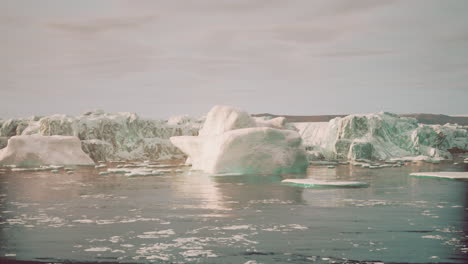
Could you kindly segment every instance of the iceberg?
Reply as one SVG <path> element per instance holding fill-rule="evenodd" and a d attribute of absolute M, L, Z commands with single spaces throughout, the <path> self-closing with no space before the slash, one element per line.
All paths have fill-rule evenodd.
<path fill-rule="evenodd" d="M 428 178 L 449 179 L 452 180 L 468 180 L 468 172 L 417 172 L 415 173 L 411 173 L 409 176 L 415 177 Z"/>
<path fill-rule="evenodd" d="M 61 115 L 57 114 L 43 117 L 35 117 L 20 119 L 0 120 L 0 150 L 4 144 L 5 139 L 13 136 L 30 135 L 52 136 L 54 135 L 78 137 L 81 142 L 82 148 L 94 161 L 119 160 L 132 160 L 185 158 L 183 154 L 169 140 L 170 136 L 196 135 L 201 126 L 202 120 L 197 120 L 186 116 L 170 118 L 169 121 L 144 119 L 133 113 L 122 112 L 118 113 L 106 113 L 101 110 L 95 110 L 76 116 Z"/>
<path fill-rule="evenodd" d="M 282 181 L 282 183 L 289 184 L 295 186 L 303 187 L 308 188 L 319 187 L 336 187 L 353 188 L 366 187 L 370 184 L 364 182 L 352 181 L 329 181 L 310 179 L 287 179 Z"/>
<path fill-rule="evenodd" d="M 292 123 L 300 134 L 311 159 L 343 159 L 356 160 L 360 159 L 373 160 L 386 160 L 405 157 L 425 156 L 429 159 L 451 159 L 453 155 L 447 150 L 454 149 L 468 150 L 468 128 L 454 124 L 436 125 L 429 125 L 419 124 L 415 118 L 404 117 L 391 113 L 381 112 L 372 114 L 357 114 L 335 118 L 327 122 L 304 122 Z"/>
<path fill-rule="evenodd" d="M 32 135 L 28 136 L 14 136 L 9 139 L 6 147 L 0 151 L 0 164 L 5 165 L 15 165 L 23 167 L 36 167 L 46 165 L 94 165 L 93 160 L 82 150 L 80 141 L 77 137 L 69 136 L 49 136 Z"/>
<path fill-rule="evenodd" d="M 278 118 L 267 120 L 259 120 L 250 116 L 247 112 L 228 106 L 214 106 L 207 115 L 206 120 L 198 136 L 186 136 L 170 137 L 171 142 L 189 157 L 193 169 L 215 174 L 226 173 L 261 174 L 296 173 L 304 173 L 308 164 L 301 137 L 296 131 L 287 129 L 283 118 Z"/>
<path fill-rule="evenodd" d="M 5 148 L 8 138 L 21 135 L 62 136 L 77 136 L 81 142 L 82 148 L 94 161 L 125 160 L 153 160 L 186 158 L 185 154 L 171 142 L 170 138 L 176 136 L 217 136 L 229 131 L 247 128 L 266 128 L 297 131 L 300 135 L 310 160 L 385 160 L 402 158 L 410 160 L 420 155 L 418 159 L 439 160 L 453 158 L 449 150 L 462 153 L 468 150 L 468 127 L 454 124 L 436 125 L 419 124 L 416 119 L 385 112 L 369 114 L 357 114 L 335 118 L 327 122 L 305 122 L 287 123 L 285 117 L 252 117 L 246 112 L 238 109 L 234 111 L 218 106 L 216 111 L 211 111 L 206 117 L 196 118 L 185 115 L 175 116 L 165 120 L 144 119 L 133 113 L 122 112 L 118 113 L 106 113 L 101 110 L 90 111 L 77 116 L 59 115 L 59 114 L 41 117 L 37 116 L 16 119 L 0 120 L 0 149 Z M 186 163 L 192 163 L 189 158 Z"/>

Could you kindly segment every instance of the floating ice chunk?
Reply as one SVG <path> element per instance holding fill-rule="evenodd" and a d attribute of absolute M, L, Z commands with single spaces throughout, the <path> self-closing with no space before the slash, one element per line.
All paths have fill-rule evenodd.
<path fill-rule="evenodd" d="M 95 223 L 95 221 L 90 219 L 76 219 L 78 220 L 74 220 L 71 222 L 80 223 L 84 223 L 88 224 L 91 223 Z"/>
<path fill-rule="evenodd" d="M 112 249 L 108 247 L 95 247 L 93 248 L 89 248 L 84 250 L 84 251 L 89 252 L 100 252 L 111 251 Z"/>
<path fill-rule="evenodd" d="M 121 174 L 129 173 L 133 170 L 130 169 L 118 168 L 110 168 L 106 170 L 110 173 Z"/>
<path fill-rule="evenodd" d="M 209 176 L 237 176 L 246 175 L 242 173 L 219 173 L 217 174 L 213 174 Z"/>
<path fill-rule="evenodd" d="M 107 173 L 126 174 L 124 175 L 128 177 L 145 176 L 155 176 L 160 175 L 166 172 L 165 170 L 155 170 L 144 168 L 111 168 L 107 170 Z M 166 171 L 171 173 L 171 170 Z M 105 174 L 99 174 L 102 175 L 107 175 Z"/>
<path fill-rule="evenodd" d="M 40 166 L 42 167 L 34 168 L 13 168 L 10 170 L 14 172 L 31 171 L 42 171 L 51 170 L 53 169 L 47 166 Z"/>
<path fill-rule="evenodd" d="M 214 257 L 218 257 L 217 255 L 212 252 L 212 250 L 203 250 L 196 249 L 192 249 L 182 252 L 178 253 L 187 258 L 200 257 L 210 258 Z"/>
<path fill-rule="evenodd" d="M 94 165 L 94 163 L 90 157 L 82 151 L 80 140 L 76 137 L 70 136 L 49 136 L 31 135 L 29 136 L 14 136 L 9 139 L 7 147 L 1 150 L 0 151 L 0 164 L 11 164 L 28 167 L 29 166 L 35 166 L 55 164 L 60 165 Z"/>
<path fill-rule="evenodd" d="M 468 180 L 468 172 L 464 171 L 466 172 L 420 172 L 412 173 L 409 175 L 413 177 L 430 178 L 450 179 L 452 180 Z"/>
<path fill-rule="evenodd" d="M 167 168 L 174 167 L 174 165 L 164 164 L 161 165 L 159 164 L 155 165 L 146 165 L 147 168 Z"/>
<path fill-rule="evenodd" d="M 99 169 L 100 168 L 104 168 L 108 166 L 104 164 L 98 164 L 100 165 L 97 165 L 94 167 Z"/>
<path fill-rule="evenodd" d="M 224 230 L 244 230 L 249 229 L 252 227 L 249 225 L 235 225 L 231 226 L 227 226 L 221 228 Z"/>
<path fill-rule="evenodd" d="M 442 236 L 438 235 L 424 235 L 426 236 L 422 236 L 422 238 L 429 239 L 436 239 L 440 240 L 444 239 Z"/>
<path fill-rule="evenodd" d="M 327 181 L 311 179 L 287 179 L 282 181 L 282 183 L 284 183 L 297 186 L 306 187 L 359 187 L 367 187 L 369 183 L 354 181 Z"/>
<path fill-rule="evenodd" d="M 325 166 L 329 165 L 333 166 L 334 165 L 338 165 L 338 162 L 332 161 L 310 161 L 309 163 L 312 165 L 325 165 Z"/>
<path fill-rule="evenodd" d="M 190 157 L 193 170 L 200 170 L 210 173 L 248 173 L 252 174 L 291 173 L 304 173 L 308 164 L 302 141 L 298 133 L 292 130 L 272 128 L 264 123 L 258 123 L 245 112 L 235 108 L 224 106 L 216 106 L 208 113 L 206 121 L 198 137 L 191 136 L 171 137 L 171 142 Z"/>
<path fill-rule="evenodd" d="M 158 171 L 152 171 L 154 170 L 149 171 L 143 170 L 135 170 L 129 173 L 127 173 L 124 175 L 128 177 L 145 176 L 154 176 L 161 175 L 162 173 Z"/>

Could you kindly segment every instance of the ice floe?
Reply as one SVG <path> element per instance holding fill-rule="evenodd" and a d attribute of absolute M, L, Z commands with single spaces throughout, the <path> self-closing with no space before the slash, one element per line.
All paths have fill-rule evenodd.
<path fill-rule="evenodd" d="M 156 169 L 156 170 L 149 168 L 150 169 L 146 168 L 136 167 L 138 168 L 110 168 L 105 172 L 100 172 L 99 175 L 118 174 L 123 174 L 128 177 L 145 176 L 154 176 L 161 175 L 173 172 L 175 172 L 175 170 L 165 169 Z"/>
<path fill-rule="evenodd" d="M 366 187 L 370 184 L 364 182 L 352 181 L 329 181 L 310 179 L 287 179 L 282 181 L 282 183 L 284 183 L 297 186 L 306 187 Z"/>
<path fill-rule="evenodd" d="M 466 172 L 418 172 L 412 173 L 409 175 L 413 177 L 430 178 L 451 179 L 454 180 L 468 180 L 468 172 L 464 171 Z"/>

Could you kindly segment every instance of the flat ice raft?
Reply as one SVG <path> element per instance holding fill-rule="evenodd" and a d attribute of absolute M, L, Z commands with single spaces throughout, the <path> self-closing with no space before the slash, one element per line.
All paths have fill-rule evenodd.
<path fill-rule="evenodd" d="M 415 177 L 430 178 L 451 179 L 452 180 L 468 180 L 468 172 L 417 172 L 415 173 L 411 173 L 409 176 Z"/>
<path fill-rule="evenodd" d="M 352 188 L 366 187 L 370 184 L 364 182 L 352 181 L 327 181 L 311 179 L 287 179 L 282 181 L 282 183 L 308 188 L 315 187 L 331 187 Z"/>

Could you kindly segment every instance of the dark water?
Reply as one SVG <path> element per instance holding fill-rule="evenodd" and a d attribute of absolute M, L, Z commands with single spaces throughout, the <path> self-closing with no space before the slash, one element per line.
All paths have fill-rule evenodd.
<path fill-rule="evenodd" d="M 376 263 L 408 262 L 413 263 L 443 262 L 458 263 L 468 262 L 468 182 L 407 177 L 413 171 L 466 170 L 466 165 L 410 163 L 402 168 L 366 169 L 343 164 L 334 169 L 317 166 L 310 167 L 307 177 L 321 179 L 358 180 L 370 183 L 368 188 L 342 189 L 306 189 L 284 185 L 280 181 L 291 176 L 212 176 L 191 172 L 183 166 L 184 172 L 155 176 L 129 178 L 122 175 L 100 176 L 95 168 L 78 168 L 74 174 L 43 172 L 8 172 L 0 176 L 0 263 L 13 261 L 74 262 L 94 262 L 247 263 L 351 263 L 359 262 Z"/>

